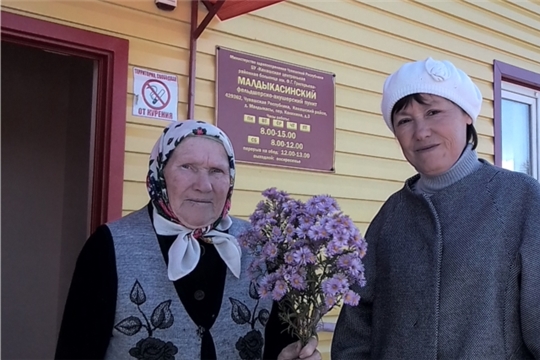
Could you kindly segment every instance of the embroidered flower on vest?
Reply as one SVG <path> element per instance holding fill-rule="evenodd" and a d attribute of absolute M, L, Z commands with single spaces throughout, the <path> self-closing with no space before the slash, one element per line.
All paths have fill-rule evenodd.
<path fill-rule="evenodd" d="M 132 336 L 138 333 L 143 327 L 147 332 L 148 336 L 137 342 L 135 346 L 129 350 L 129 354 L 133 357 L 140 360 L 175 360 L 175 355 L 179 349 L 171 342 L 165 342 L 153 336 L 155 331 L 159 329 L 166 329 L 172 326 L 174 322 L 174 318 L 170 308 L 171 300 L 167 300 L 162 302 L 155 307 L 149 319 L 140 306 L 146 302 L 146 295 L 140 283 L 136 280 L 130 293 L 130 301 L 136 305 L 138 310 L 142 316 L 142 320 L 136 316 L 129 316 L 118 323 L 114 328 L 123 334 L 128 336 Z"/>
<path fill-rule="evenodd" d="M 268 321 L 270 313 L 267 309 L 260 309 L 258 313 L 256 311 L 259 304 L 260 298 L 255 284 L 251 281 L 249 289 L 249 295 L 252 299 L 257 300 L 252 312 L 243 302 L 231 297 L 229 299 L 232 305 L 231 312 L 231 317 L 234 322 L 240 325 L 249 324 L 251 329 L 245 336 L 241 336 L 236 343 L 235 348 L 239 351 L 239 355 L 242 360 L 253 360 L 262 358 L 262 352 L 264 344 L 264 340 L 260 330 L 254 329 L 258 321 L 264 329 Z"/>

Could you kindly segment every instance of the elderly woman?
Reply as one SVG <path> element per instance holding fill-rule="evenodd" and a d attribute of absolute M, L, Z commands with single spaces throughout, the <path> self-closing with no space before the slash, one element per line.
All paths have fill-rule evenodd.
<path fill-rule="evenodd" d="M 244 272 L 251 259 L 241 251 L 236 238 L 250 224 L 228 215 L 235 178 L 235 164 L 232 144 L 220 129 L 207 123 L 191 120 L 172 124 L 164 129 L 151 154 L 147 179 L 150 202 L 146 207 L 119 220 L 99 227 L 86 243 L 79 257 L 66 305 L 56 352 L 57 359 L 230 359 L 320 359 L 320 354 L 316 349 L 317 342 L 314 337 L 304 348 L 287 334 L 272 303 L 259 298 L 256 289 Z"/>
<path fill-rule="evenodd" d="M 368 359 L 511 359 L 540 358 L 540 183 L 529 176 L 495 167 L 476 156 L 477 137 L 474 124 L 480 111 L 482 99 L 479 89 L 466 74 L 447 61 L 428 60 L 408 63 L 387 78 L 383 89 L 382 110 L 384 120 L 395 135 L 408 162 L 417 170 L 418 174 L 406 181 L 404 187 L 389 198 L 371 223 L 365 236 L 370 246 L 365 259 L 367 286 L 358 290 L 362 297 L 359 305 L 355 307 L 344 305 L 337 323 L 332 346 L 332 360 Z"/>

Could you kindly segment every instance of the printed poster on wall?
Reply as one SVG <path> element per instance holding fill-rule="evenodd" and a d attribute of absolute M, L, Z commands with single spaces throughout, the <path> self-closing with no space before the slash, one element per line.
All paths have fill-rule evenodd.
<path fill-rule="evenodd" d="M 334 172 L 335 130 L 335 74 L 325 72 L 220 47 L 216 48 L 216 123 L 231 138 L 237 160 L 242 162 L 327 172 Z"/>
<path fill-rule="evenodd" d="M 178 84 L 176 75 L 157 72 L 138 68 L 134 68 L 133 71 L 133 91 L 134 95 L 133 104 L 133 115 L 150 118 L 165 120 L 177 120 L 178 104 Z"/>

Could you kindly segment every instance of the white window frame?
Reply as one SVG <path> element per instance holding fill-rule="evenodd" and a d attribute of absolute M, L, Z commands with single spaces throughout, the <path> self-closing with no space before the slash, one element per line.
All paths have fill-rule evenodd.
<path fill-rule="evenodd" d="M 530 155 L 532 176 L 536 179 L 540 181 L 540 92 L 530 88 L 503 81 L 501 84 L 501 99 L 506 99 L 523 103 L 530 105 L 531 112 L 530 127 L 531 132 L 530 145 Z M 500 135 L 504 138 L 504 133 Z"/>

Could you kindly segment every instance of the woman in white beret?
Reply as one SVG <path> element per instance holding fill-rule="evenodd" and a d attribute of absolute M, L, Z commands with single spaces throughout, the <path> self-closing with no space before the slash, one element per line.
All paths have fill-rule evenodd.
<path fill-rule="evenodd" d="M 367 287 L 357 289 L 361 296 L 359 306 L 343 306 L 337 323 L 332 346 L 332 360 L 369 359 L 540 359 L 540 183 L 527 175 L 498 168 L 478 158 L 475 150 L 478 140 L 474 125 L 481 108 L 482 97 L 478 88 L 466 74 L 448 61 L 428 60 L 407 63 L 386 79 L 383 90 L 382 109 L 384 120 L 397 139 L 405 158 L 419 173 L 406 181 L 404 187 L 389 198 L 371 223 L 366 235 L 369 246 L 365 260 Z"/>

